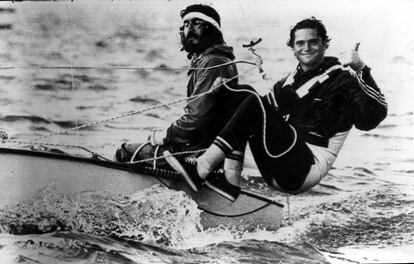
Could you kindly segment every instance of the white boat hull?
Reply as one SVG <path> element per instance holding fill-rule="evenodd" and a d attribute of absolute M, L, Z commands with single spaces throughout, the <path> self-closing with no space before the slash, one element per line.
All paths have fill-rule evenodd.
<path fill-rule="evenodd" d="M 196 201 L 200 209 L 205 210 L 201 215 L 201 224 L 206 228 L 214 227 L 222 225 L 232 228 L 237 227 L 252 229 L 259 227 L 274 231 L 280 226 L 283 210 L 281 205 L 276 202 L 249 192 L 243 191 L 237 200 L 233 203 L 205 187 L 196 193 L 189 189 L 183 181 L 176 175 L 158 176 L 150 175 L 137 166 L 135 170 L 132 165 L 121 163 L 78 157 L 64 154 L 27 150 L 4 148 L 0 148 L 0 164 L 1 168 L 0 175 L 1 188 L 0 193 L 0 208 L 6 205 L 15 204 L 31 197 L 47 185 L 53 184 L 58 192 L 67 193 L 73 193 L 88 190 L 106 191 L 116 194 L 131 194 L 143 189 L 149 188 L 156 184 L 163 184 L 173 189 L 185 191 Z"/>

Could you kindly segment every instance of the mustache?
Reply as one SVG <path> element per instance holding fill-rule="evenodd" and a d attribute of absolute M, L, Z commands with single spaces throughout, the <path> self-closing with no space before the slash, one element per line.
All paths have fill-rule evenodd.
<path fill-rule="evenodd" d="M 202 37 L 193 32 L 190 32 L 187 34 L 188 35 L 183 38 L 186 40 L 188 40 L 190 38 L 200 39 Z"/>

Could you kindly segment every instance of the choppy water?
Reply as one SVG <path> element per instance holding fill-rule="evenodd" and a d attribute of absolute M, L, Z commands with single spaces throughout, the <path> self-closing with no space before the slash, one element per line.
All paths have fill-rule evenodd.
<path fill-rule="evenodd" d="M 405 1 L 383 1 L 358 3 L 318 1 L 228 1 L 214 4 L 222 14 L 223 31 L 226 41 L 235 48 L 237 59 L 255 59 L 240 45 L 258 37 L 264 38 L 258 49 L 265 62 L 265 70 L 275 80 L 290 71 L 295 64 L 292 54 L 285 44 L 290 26 L 300 19 L 314 15 L 324 21 L 333 40 L 328 54 L 336 55 L 361 41 L 360 53 L 370 66 L 389 103 L 389 117 L 376 129 L 369 132 L 352 131 L 332 171 L 319 186 L 304 194 L 289 197 L 289 205 L 281 228 L 275 232 L 259 230 L 245 232 L 220 229 L 204 231 L 199 222 L 199 212 L 194 202 L 180 193 L 158 186 L 133 194 L 124 194 L 91 192 L 62 194 L 49 185 L 30 200 L 0 208 L 0 259 L 2 263 L 330 263 L 376 262 L 414 262 L 414 135 L 413 79 L 414 44 L 410 12 L 414 5 Z M 29 141 L 39 136 L 180 99 L 185 95 L 186 72 L 179 69 L 188 66 L 185 54 L 180 52 L 177 30 L 179 26 L 178 12 L 191 1 L 123 1 L 36 3 L 0 3 L 0 68 L 15 67 L 0 70 L 0 125 L 13 139 Z M 166 126 L 181 113 L 182 104 L 176 104 L 62 135 L 45 138 L 44 142 L 85 146 L 110 158 L 121 141 L 134 141 L 145 136 L 149 128 Z M 253 164 L 249 161 L 246 173 L 250 180 L 259 181 L 255 191 L 287 203 L 286 195 L 267 189 L 257 176 Z M 254 71 L 241 77 L 241 81 L 260 86 L 265 86 Z M 104 67 L 134 67 L 127 70 L 102 68 L 77 70 L 75 66 Z M 46 66 L 74 66 L 72 69 L 40 69 Z M 239 65 L 239 72 L 247 71 L 250 66 Z"/>

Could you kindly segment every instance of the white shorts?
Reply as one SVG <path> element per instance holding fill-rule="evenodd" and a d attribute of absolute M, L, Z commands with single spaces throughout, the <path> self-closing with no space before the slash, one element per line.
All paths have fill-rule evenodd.
<path fill-rule="evenodd" d="M 297 193 L 301 193 L 311 188 L 319 183 L 327 174 L 336 159 L 338 154 L 342 147 L 345 140 L 348 135 L 350 130 L 343 132 L 339 132 L 329 139 L 329 143 L 327 148 L 314 145 L 306 143 L 312 152 L 314 157 L 315 164 L 313 164 L 306 178 L 304 183 L 300 189 L 294 192 Z M 273 180 L 273 185 L 277 188 L 278 186 L 275 180 Z"/>

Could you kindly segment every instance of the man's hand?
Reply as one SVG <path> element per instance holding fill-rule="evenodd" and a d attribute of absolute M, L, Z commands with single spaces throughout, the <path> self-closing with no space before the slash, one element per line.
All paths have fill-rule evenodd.
<path fill-rule="evenodd" d="M 343 59 L 343 65 L 346 66 L 350 66 L 354 71 L 358 72 L 362 70 L 365 66 L 365 64 L 361 59 L 359 55 L 358 50 L 360 43 L 356 43 L 354 49 L 349 52 L 344 52 L 340 54 Z"/>
<path fill-rule="evenodd" d="M 148 138 L 148 140 L 152 146 L 163 145 L 166 137 L 166 131 L 162 129 L 152 129 Z"/>

